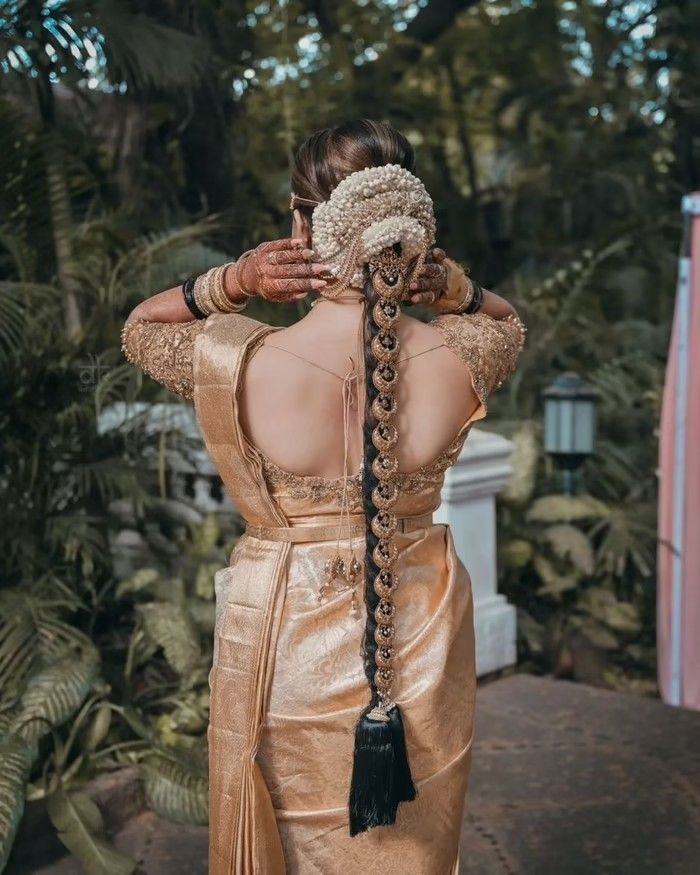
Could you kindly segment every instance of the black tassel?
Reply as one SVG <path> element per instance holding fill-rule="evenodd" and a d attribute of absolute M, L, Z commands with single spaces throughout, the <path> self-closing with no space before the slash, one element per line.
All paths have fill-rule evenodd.
<path fill-rule="evenodd" d="M 399 709 L 396 705 L 388 712 L 386 721 L 374 720 L 367 716 L 372 709 L 370 705 L 364 710 L 356 727 L 354 756 L 349 803 L 349 815 L 350 835 L 354 836 L 373 827 L 390 825 L 395 822 L 397 809 L 400 802 L 414 800 L 416 795 L 408 761 L 403 723 Z"/>
<path fill-rule="evenodd" d="M 416 797 L 416 792 L 411 773 L 406 744 L 405 733 L 401 712 L 396 705 L 390 712 L 394 751 L 393 792 L 397 804 L 403 801 L 413 801 Z"/>

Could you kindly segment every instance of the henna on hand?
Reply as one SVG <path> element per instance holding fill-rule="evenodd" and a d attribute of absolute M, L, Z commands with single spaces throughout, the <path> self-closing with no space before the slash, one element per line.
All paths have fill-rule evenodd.
<path fill-rule="evenodd" d="M 447 272 L 443 263 L 446 257 L 445 251 L 439 248 L 434 248 L 428 257 L 422 271 L 410 287 L 412 293 L 409 303 L 416 304 L 434 305 L 445 293 L 447 289 Z"/>
<path fill-rule="evenodd" d="M 313 251 L 305 247 L 303 240 L 295 237 L 261 243 L 245 257 L 238 274 L 245 293 L 254 293 L 267 300 L 280 303 L 298 300 L 307 296 L 309 292 L 323 289 L 328 283 L 318 275 L 328 271 L 328 266 L 312 261 Z"/>

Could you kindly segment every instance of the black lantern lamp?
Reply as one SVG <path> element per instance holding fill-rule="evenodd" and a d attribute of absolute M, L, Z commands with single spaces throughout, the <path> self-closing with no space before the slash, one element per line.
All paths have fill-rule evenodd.
<path fill-rule="evenodd" d="M 554 381 L 542 394 L 545 403 L 544 446 L 545 450 L 554 460 L 563 473 L 565 494 L 573 495 L 575 491 L 575 473 L 580 466 L 593 452 L 596 427 L 596 405 L 598 392 L 574 372 L 566 372 L 557 377 Z"/>

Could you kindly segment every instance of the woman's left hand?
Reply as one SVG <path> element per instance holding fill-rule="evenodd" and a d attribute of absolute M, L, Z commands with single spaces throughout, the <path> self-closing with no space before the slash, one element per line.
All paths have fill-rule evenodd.
<path fill-rule="evenodd" d="M 447 272 L 443 262 L 447 255 L 441 248 L 434 248 L 428 256 L 422 271 L 410 287 L 411 292 L 410 303 L 417 304 L 434 305 L 447 290 Z"/>

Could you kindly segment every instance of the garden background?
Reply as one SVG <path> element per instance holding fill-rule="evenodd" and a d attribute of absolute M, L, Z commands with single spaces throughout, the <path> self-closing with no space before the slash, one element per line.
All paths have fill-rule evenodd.
<path fill-rule="evenodd" d="M 514 474 L 498 508 L 501 588 L 519 608 L 519 669 L 655 696 L 657 430 L 681 228 L 680 195 L 699 187 L 700 6 L 687 0 L 282 0 L 275 2 L 75 0 L 4 0 L 0 6 L 0 648 L 0 870 L 8 858 L 26 800 L 46 799 L 54 822 L 91 872 L 131 872 L 123 857 L 108 849 L 88 800 L 74 791 L 101 771 L 138 763 L 150 806 L 177 821 L 206 822 L 207 677 L 214 616 L 213 571 L 225 564 L 240 523 L 198 511 L 188 499 L 197 442 L 174 427 L 154 429 L 145 414 L 116 429 L 99 426 L 99 415 L 114 404 L 176 400 L 121 359 L 118 333 L 128 312 L 140 299 L 260 242 L 288 234 L 289 166 L 294 149 L 313 130 L 356 117 L 387 118 L 416 145 L 420 174 L 436 202 L 439 243 L 482 282 L 512 300 L 530 329 L 518 375 L 493 401 L 488 427 L 515 440 Z M 563 496 L 559 476 L 542 450 L 542 389 L 564 370 L 576 370 L 600 392 L 596 454 L 585 464 L 576 496 Z M 305 310 L 253 303 L 249 314 L 281 325 Z"/>

